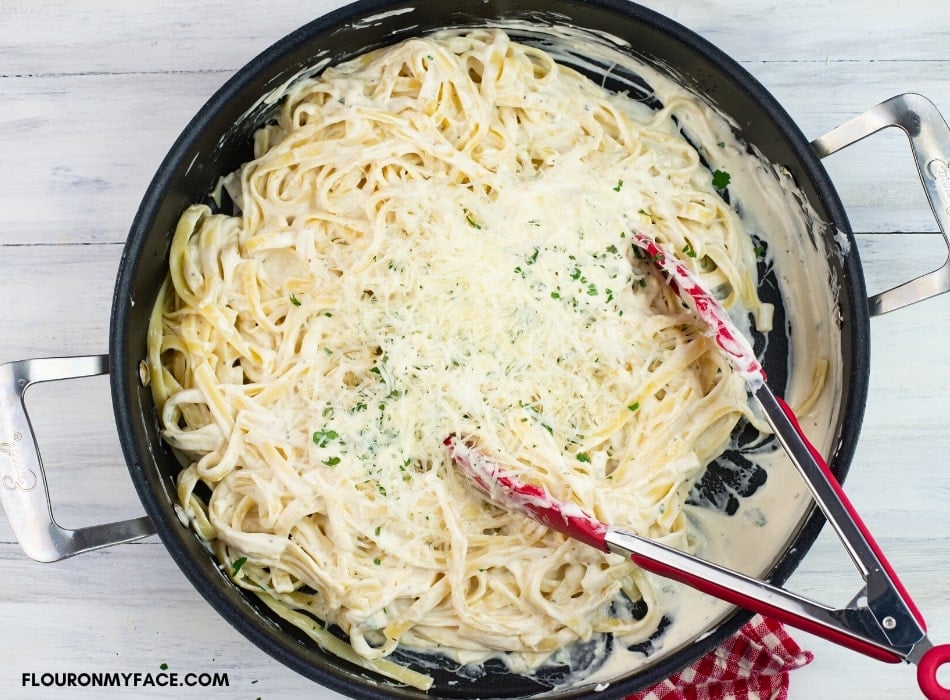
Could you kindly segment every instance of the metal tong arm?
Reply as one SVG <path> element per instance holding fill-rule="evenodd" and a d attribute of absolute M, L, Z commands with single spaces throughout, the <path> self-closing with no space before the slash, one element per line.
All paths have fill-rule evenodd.
<path fill-rule="evenodd" d="M 862 610 L 835 610 L 765 582 L 664 545 L 615 528 L 609 528 L 604 541 L 610 551 L 627 557 L 643 569 L 680 582 L 748 610 L 768 616 L 881 661 L 896 663 L 904 659 L 910 649 L 896 649 L 883 637 L 874 633 L 874 625 L 845 623 L 846 616 L 862 617 Z M 871 627 L 871 632 L 859 632 L 857 627 Z"/>
<path fill-rule="evenodd" d="M 911 648 L 926 637 L 926 627 L 921 614 L 826 463 L 804 434 L 790 408 L 764 384 L 754 389 L 753 394 L 786 452 L 803 477 L 817 504 L 831 525 L 865 581 L 866 587 L 867 607 L 885 638 L 896 648 Z"/>

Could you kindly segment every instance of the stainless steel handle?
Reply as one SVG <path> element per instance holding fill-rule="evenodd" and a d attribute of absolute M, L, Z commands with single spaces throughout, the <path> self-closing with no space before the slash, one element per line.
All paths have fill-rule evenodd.
<path fill-rule="evenodd" d="M 108 374 L 108 355 L 87 356 L 20 360 L 0 365 L 0 497 L 0 501 L 19 543 L 28 556 L 37 561 L 50 562 L 95 549 L 138 539 L 152 534 L 156 531 L 147 516 L 135 519 L 71 530 L 63 528 L 54 521 L 44 469 L 24 400 L 26 391 L 31 385 L 41 382 Z"/>
<path fill-rule="evenodd" d="M 950 228 L 950 129 L 934 104 L 922 95 L 907 93 L 890 98 L 811 142 L 813 149 L 821 159 L 886 127 L 899 127 L 908 137 L 920 178 L 938 225 L 950 250 L 948 235 Z M 871 296 L 868 300 L 870 315 L 880 315 L 938 295 L 950 290 L 950 255 L 940 268 L 888 290 Z"/>

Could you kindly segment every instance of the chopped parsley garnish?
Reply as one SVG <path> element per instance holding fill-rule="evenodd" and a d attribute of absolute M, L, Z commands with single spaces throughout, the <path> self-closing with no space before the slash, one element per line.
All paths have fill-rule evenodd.
<path fill-rule="evenodd" d="M 557 291 L 552 291 L 549 296 L 553 299 L 560 299 L 560 293 Z"/>
<path fill-rule="evenodd" d="M 582 463 L 590 463 L 590 458 L 588 454 L 581 452 L 582 453 L 577 453 L 576 457 L 578 461 Z"/>
<path fill-rule="evenodd" d="M 163 663 L 160 664 L 159 668 L 163 671 L 167 671 L 169 667 L 169 665 L 168 664 L 163 662 Z"/>
<path fill-rule="evenodd" d="M 301 306 L 301 301 L 295 296 L 296 295 L 292 293 L 289 295 L 289 299 L 292 305 L 297 307 Z"/>
<path fill-rule="evenodd" d="M 637 411 L 639 408 L 639 402 L 635 402 L 632 404 L 627 406 L 628 410 L 633 411 Z"/>
<path fill-rule="evenodd" d="M 243 556 L 234 561 L 232 565 L 232 576 L 236 576 L 246 562 L 248 558 Z"/>
<path fill-rule="evenodd" d="M 471 216 L 467 210 L 463 210 L 465 211 L 465 218 L 467 223 L 472 227 L 476 229 L 480 229 L 483 227 L 475 221 Z"/>
<path fill-rule="evenodd" d="M 616 186 L 612 189 L 616 192 L 619 192 L 621 189 L 623 185 L 623 181 L 622 179 L 618 179 Z"/>
<path fill-rule="evenodd" d="M 323 461 L 323 465 L 324 464 L 331 467 L 338 465 L 342 459 L 338 456 L 333 456 Z"/>
<path fill-rule="evenodd" d="M 757 257 L 761 257 L 766 251 L 766 246 L 763 244 L 755 245 L 754 252 Z"/>
<path fill-rule="evenodd" d="M 537 260 L 539 253 L 539 248 L 535 247 L 532 254 L 526 258 L 527 265 L 533 265 Z"/>
<path fill-rule="evenodd" d="M 381 559 L 377 557 L 373 561 L 375 565 L 380 565 L 381 563 Z"/>
<path fill-rule="evenodd" d="M 323 448 L 327 447 L 330 442 L 339 438 L 337 431 L 330 429 L 321 429 L 313 433 L 312 438 L 313 442 L 319 447 Z"/>
<path fill-rule="evenodd" d="M 715 188 L 719 190 L 724 190 L 729 185 L 731 178 L 730 174 L 728 172 L 716 169 L 713 174 L 712 183 Z"/>
<path fill-rule="evenodd" d="M 696 252 L 688 242 L 683 248 L 683 252 L 688 256 L 694 258 L 698 256 Z"/>

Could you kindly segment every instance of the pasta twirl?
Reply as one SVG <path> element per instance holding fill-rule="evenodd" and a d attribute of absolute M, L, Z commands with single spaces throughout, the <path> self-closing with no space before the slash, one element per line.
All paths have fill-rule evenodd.
<path fill-rule="evenodd" d="M 564 645 L 605 632 L 640 641 L 655 632 L 661 618 L 648 580 L 631 563 L 568 540 L 525 518 L 491 506 L 453 472 L 441 445 L 446 434 L 477 435 L 481 446 L 517 472 L 606 521 L 678 547 L 690 547 L 683 504 L 698 474 L 724 448 L 738 420 L 749 415 L 744 386 L 695 320 L 629 246 L 629 232 L 640 229 L 675 250 L 734 309 L 759 314 L 752 241 L 666 108 L 656 112 L 598 86 L 536 48 L 518 44 L 497 29 L 409 40 L 330 69 L 291 88 L 276 119 L 256 135 L 255 158 L 224 182 L 239 210 L 233 217 L 196 204 L 184 213 L 172 240 L 169 277 L 153 314 L 147 365 L 166 440 L 185 460 L 177 487 L 182 508 L 240 586 L 263 593 L 274 608 L 308 614 L 342 628 L 359 658 L 382 659 L 397 647 L 436 649 L 469 663 L 503 651 L 519 666 L 535 667 Z M 647 615 L 618 614 L 623 599 L 646 602 Z"/>

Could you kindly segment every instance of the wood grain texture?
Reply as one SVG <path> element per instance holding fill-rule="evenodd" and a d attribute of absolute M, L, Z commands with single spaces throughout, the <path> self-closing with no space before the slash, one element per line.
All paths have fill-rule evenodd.
<path fill-rule="evenodd" d="M 165 152 L 201 105 L 234 71 L 286 33 L 342 3 L 332 0 L 271 0 L 265 5 L 207 0 L 85 0 L 0 0 L 0 349 L 0 362 L 26 357 L 104 352 L 108 345 L 112 288 L 123 242 L 140 199 Z M 21 687 L 21 674 L 60 671 L 135 671 L 228 672 L 229 689 L 115 689 L 109 697 L 337 698 L 268 658 L 220 619 L 186 580 L 156 537 L 46 566 L 23 556 L 4 517 L 0 519 L 0 698 L 101 698 L 101 691 Z M 643 3 L 697 31 L 737 60 L 772 92 L 810 139 L 887 97 L 905 91 L 923 92 L 950 115 L 950 3 L 926 0 L 868 3 L 863 0 L 735 3 L 731 0 L 648 0 Z M 950 323 L 950 297 L 932 300 L 872 321 L 871 395 L 847 489 L 929 620 L 934 641 L 950 641 L 950 469 L 943 458 L 950 450 L 950 364 L 946 360 Z M 871 292 L 937 267 L 948 253 L 922 194 L 903 134 L 884 132 L 825 161 L 860 238 L 859 252 Z M 28 398 L 47 464 L 56 517 L 68 527 L 137 516 L 141 511 L 121 458 L 105 378 L 35 387 Z M 819 698 L 918 697 L 911 667 L 878 664 L 798 632 L 796 636 L 817 658 L 792 676 L 792 700 Z M 861 583 L 833 537 L 825 531 L 789 584 L 797 592 L 843 606 Z"/>

